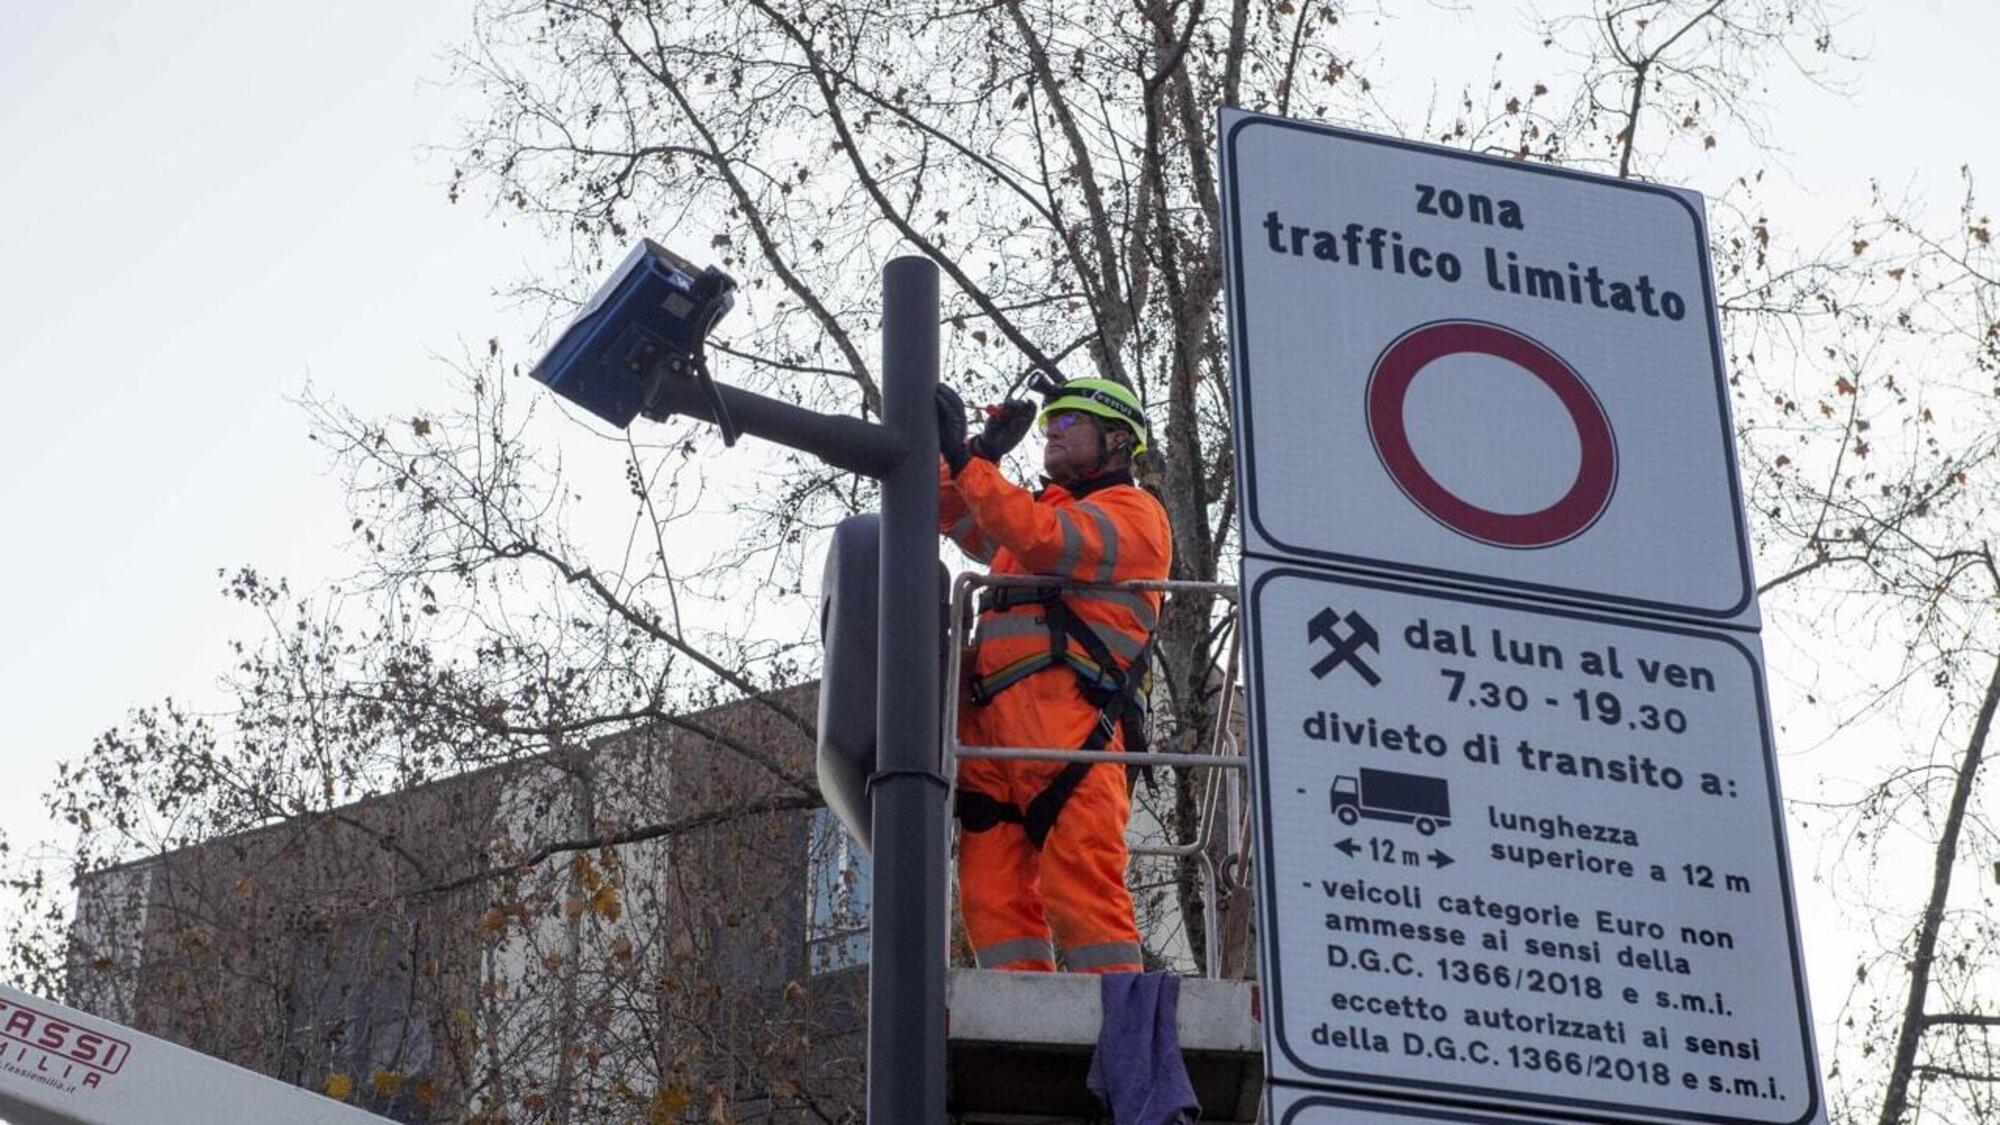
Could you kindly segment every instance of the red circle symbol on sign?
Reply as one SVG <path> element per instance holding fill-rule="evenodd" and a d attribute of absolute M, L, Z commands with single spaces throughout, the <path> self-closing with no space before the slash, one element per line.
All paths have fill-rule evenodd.
<path fill-rule="evenodd" d="M 1571 367 L 1543 344 L 1510 329 L 1480 321 L 1454 320 L 1429 323 L 1410 330 L 1391 343 L 1375 361 L 1365 393 L 1370 438 L 1383 465 L 1404 493 L 1429 516 L 1460 534 L 1497 546 L 1526 549 L 1546 547 L 1567 541 L 1590 527 L 1604 511 L 1616 486 L 1617 448 L 1607 416 L 1591 389 Z M 1423 466 L 1411 444 L 1404 418 L 1405 399 L 1416 376 L 1434 360 L 1461 353 L 1483 354 L 1505 360 L 1530 372 L 1555 394 L 1569 416 L 1579 438 L 1581 455 L 1575 478 L 1563 496 L 1542 510 L 1524 513 L 1501 513 L 1472 504 L 1450 491 Z"/>

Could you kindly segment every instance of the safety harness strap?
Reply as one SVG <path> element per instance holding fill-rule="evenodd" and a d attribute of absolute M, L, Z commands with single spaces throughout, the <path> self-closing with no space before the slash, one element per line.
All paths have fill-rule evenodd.
<path fill-rule="evenodd" d="M 970 678 L 967 691 L 975 703 L 984 706 L 1002 691 L 1058 663 L 1066 664 L 1077 678 L 1083 696 L 1110 714 L 1112 722 L 1124 724 L 1124 749 L 1142 752 L 1148 747 L 1144 722 L 1146 671 L 1149 643 L 1142 643 L 1130 661 L 1123 667 L 1101 635 L 1057 597 L 1043 604 L 1042 624 L 1051 639 L 1048 649 L 1030 653 L 984 675 Z M 1085 650 L 1080 654 L 1070 642 Z"/>
<path fill-rule="evenodd" d="M 1057 586 L 995 588 L 980 609 L 981 614 L 1000 612 L 1028 604 L 1040 604 L 1049 642 L 1047 649 L 1028 654 L 986 674 L 971 677 L 967 688 L 975 703 L 984 705 L 1001 691 L 1059 662 L 1068 665 L 1077 676 L 1087 698 L 1101 706 L 1125 690 L 1130 679 L 1101 635 L 1069 607 Z M 1134 661 L 1143 661 L 1146 649 L 1142 645 Z M 1071 650 L 1071 640 L 1084 650 L 1081 655 Z"/>
<path fill-rule="evenodd" d="M 997 587 L 984 591 L 980 613 L 995 613 L 1034 603 L 1042 606 L 1049 646 L 969 681 L 968 690 L 974 702 L 983 706 L 1001 691 L 1060 662 L 1075 672 L 1084 697 L 1101 708 L 1096 722 L 1079 749 L 1093 751 L 1105 749 L 1122 726 L 1125 750 L 1144 752 L 1147 747 L 1143 718 L 1143 687 L 1149 648 L 1142 646 L 1128 667 L 1122 669 L 1105 641 L 1089 623 L 1071 611 L 1059 586 Z M 1004 823 L 1021 823 L 1033 848 L 1041 849 L 1062 810 L 1095 763 L 1068 762 L 1025 807 L 961 787 L 954 809 L 965 831 L 984 832 Z M 1135 773 L 1142 773 L 1151 787 L 1151 768 L 1128 768 L 1128 784 Z M 1082 655 L 1072 650 L 1071 641 L 1083 649 Z"/>
<path fill-rule="evenodd" d="M 1004 823 L 1021 823 L 1032 848 L 1042 849 L 1061 812 L 1094 765 L 1106 763 L 1068 762 L 1023 809 L 1012 802 L 1004 802 L 982 792 L 960 787 L 954 809 L 964 831 L 977 833 L 990 830 Z M 1109 745 L 1114 732 L 1118 730 L 1128 693 L 1120 692 L 1107 701 L 1079 749 L 1086 751 L 1101 751 Z"/>
<path fill-rule="evenodd" d="M 1003 802 L 987 794 L 960 786 L 957 791 L 954 806 L 954 814 L 961 823 L 964 831 L 977 833 L 990 830 L 1004 823 L 1023 823 L 1024 817 L 1020 808 L 1012 802 Z"/>

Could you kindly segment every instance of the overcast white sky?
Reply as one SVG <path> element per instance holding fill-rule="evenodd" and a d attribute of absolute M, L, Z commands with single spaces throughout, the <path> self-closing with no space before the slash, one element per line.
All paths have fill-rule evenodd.
<path fill-rule="evenodd" d="M 7 400 L 0 412 L 0 506 L 11 529 L 0 566 L 5 645 L 0 647 L 0 820 L 17 840 L 41 834 L 36 799 L 59 758 L 74 755 L 129 706 L 171 694 L 202 698 L 225 663 L 224 638 L 251 628 L 217 597 L 216 569 L 248 563 L 305 581 L 340 573 L 341 506 L 291 399 L 308 379 L 365 409 L 411 409 L 429 394 L 461 339 L 482 341 L 509 323 L 492 290 L 521 273 L 539 249 L 523 232 L 494 225 L 475 207 L 447 205 L 444 163 L 421 150 L 452 139 L 454 114 L 470 108 L 427 80 L 443 76 L 438 54 L 467 28 L 465 5 L 382 1 L 301 6 L 203 0 L 197 4 L 11 3 L 0 20 L 0 343 Z"/>
<path fill-rule="evenodd" d="M 227 659 L 225 639 L 254 629 L 217 596 L 216 570 L 249 563 L 304 584 L 342 574 L 343 510 L 291 402 L 307 378 L 361 410 L 412 411 L 435 396 L 444 356 L 497 333 L 524 351 L 530 320 L 494 296 L 495 289 L 555 255 L 527 232 L 445 199 L 446 162 L 423 149 L 452 141 L 454 118 L 477 107 L 444 88 L 441 52 L 469 27 L 464 2 L 366 0 L 310 5 L 203 0 L 167 5 L 12 0 L 0 8 L 0 485 L 6 541 L 0 563 L 0 823 L 19 844 L 47 834 L 38 799 L 61 759 L 75 756 L 129 707 L 171 695 L 205 701 Z M 1898 0 L 1861 6 L 1846 31 L 1871 56 L 1849 101 L 1783 81 L 1773 91 L 1791 179 L 1775 200 L 1829 233 L 1864 200 L 1870 174 L 1950 200 L 1961 162 L 1993 170 L 1989 51 L 2000 38 L 2000 6 L 1988 0 Z M 1450 84 L 1454 62 L 1482 74 L 1495 40 L 1469 18 L 1414 4 L 1395 34 L 1438 61 L 1439 82 Z M 1787 760 L 1787 787 L 1808 790 L 1817 762 Z M 1820 1008 L 1834 999 L 1821 972 Z"/>

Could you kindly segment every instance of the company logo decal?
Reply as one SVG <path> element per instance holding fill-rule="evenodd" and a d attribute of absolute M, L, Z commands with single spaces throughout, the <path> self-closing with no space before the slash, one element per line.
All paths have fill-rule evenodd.
<path fill-rule="evenodd" d="M 56 1016 L 0 999 L 0 1070 L 65 1093 L 101 1086 L 107 1076 L 118 1073 L 132 1051 L 129 1042 L 79 1025 L 72 1019 Z"/>

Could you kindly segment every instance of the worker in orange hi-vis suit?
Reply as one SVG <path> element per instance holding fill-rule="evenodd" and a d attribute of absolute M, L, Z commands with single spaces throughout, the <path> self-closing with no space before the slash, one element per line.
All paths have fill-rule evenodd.
<path fill-rule="evenodd" d="M 1133 483 L 1131 460 L 1146 448 L 1149 430 L 1141 405 L 1127 388 L 1106 379 L 1075 379 L 1048 393 L 1042 411 L 1019 399 L 989 408 L 984 430 L 968 439 L 965 406 L 950 388 L 939 387 L 941 530 L 996 575 L 1044 575 L 1092 583 L 1166 579 L 1171 559 L 1171 527 L 1161 503 Z M 963 920 L 980 968 L 1053 972 L 1058 959 L 1073 972 L 1141 972 L 1141 947 L 1125 877 L 1130 789 L 1123 765 L 967 758 L 960 763 L 956 811 L 961 824 L 959 880 Z M 1144 655 L 1161 610 L 1160 593 L 1049 587 L 985 589 L 960 714 L 959 738 L 964 745 L 1065 749 L 1143 749 Z M 1035 493 L 1007 481 L 996 463 L 1038 422 L 1046 440 L 1043 462 L 1048 484 Z"/>

